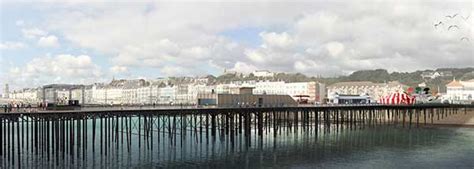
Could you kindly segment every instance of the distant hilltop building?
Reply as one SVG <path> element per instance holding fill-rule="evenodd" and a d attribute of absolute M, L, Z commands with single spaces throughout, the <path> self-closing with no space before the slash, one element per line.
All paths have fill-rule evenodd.
<path fill-rule="evenodd" d="M 446 85 L 447 88 L 447 92 L 445 98 L 451 103 L 461 101 L 472 101 L 474 96 L 474 79 L 473 79 L 466 81 L 458 81 L 454 80 Z"/>
<path fill-rule="evenodd" d="M 229 70 L 225 69 L 223 74 L 225 75 L 229 74 L 237 76 L 243 76 L 244 74 L 233 70 Z"/>
<path fill-rule="evenodd" d="M 251 73 L 254 77 L 259 77 L 263 78 L 268 77 L 274 77 L 275 75 L 275 73 L 268 70 L 256 70 Z M 242 76 L 246 77 L 247 76 L 251 74 L 249 73 L 250 74 L 245 74 L 241 72 L 238 72 L 233 70 L 229 70 L 225 69 L 224 71 L 224 75 L 229 74 L 235 75 L 238 76 Z"/>
<path fill-rule="evenodd" d="M 421 77 L 424 79 L 434 79 L 438 77 L 452 77 L 453 75 L 451 71 L 424 71 L 426 72 L 422 72 Z"/>
<path fill-rule="evenodd" d="M 328 98 L 331 103 L 337 96 L 344 95 L 361 95 L 359 96 L 365 95 L 369 97 L 374 100 L 379 100 L 379 98 L 390 94 L 394 92 L 400 92 L 404 90 L 407 86 L 397 81 L 393 81 L 388 83 L 376 83 L 368 81 L 353 81 L 349 82 L 343 82 L 335 83 L 327 87 Z"/>
<path fill-rule="evenodd" d="M 252 74 L 256 77 L 273 77 L 274 75 L 274 73 L 267 70 L 255 70 Z"/>
<path fill-rule="evenodd" d="M 7 84 L 5 84 L 3 93 L 2 97 L 5 98 L 9 98 L 9 92 L 10 94 L 9 89 L 9 85 Z"/>

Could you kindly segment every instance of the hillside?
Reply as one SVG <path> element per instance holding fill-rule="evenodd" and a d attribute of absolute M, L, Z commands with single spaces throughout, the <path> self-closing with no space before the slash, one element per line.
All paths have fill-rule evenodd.
<path fill-rule="evenodd" d="M 279 81 L 294 82 L 317 81 L 330 85 L 334 83 L 348 81 L 368 81 L 382 83 L 380 82 L 398 81 L 409 86 L 415 87 L 419 84 L 424 82 L 434 91 L 440 90 L 442 92 L 446 92 L 445 85 L 455 78 L 458 80 L 468 80 L 474 78 L 474 68 L 441 68 L 433 70 L 420 70 L 412 72 L 395 72 L 389 73 L 386 69 L 366 70 L 362 70 L 354 72 L 347 76 L 332 77 L 328 78 L 320 77 L 312 77 L 299 73 L 292 74 L 284 73 L 278 73 L 273 77 L 256 77 L 251 74 L 247 75 L 239 74 L 226 74 L 216 77 L 212 76 L 208 76 L 209 82 L 213 84 L 220 83 L 228 83 L 232 81 L 251 80 L 260 80 Z M 447 72 L 448 76 L 442 76 L 431 79 L 432 78 L 422 78 L 423 72 Z"/>
<path fill-rule="evenodd" d="M 434 70 L 421 70 L 413 72 L 395 72 L 389 73 L 385 69 L 369 70 L 365 70 L 357 71 L 348 76 L 344 76 L 337 78 L 341 81 L 368 81 L 377 82 L 394 81 L 398 81 L 409 86 L 414 87 L 421 83 L 425 82 L 433 91 L 437 91 L 439 87 L 440 92 L 445 92 L 446 90 L 445 85 L 450 82 L 455 78 L 458 80 L 468 80 L 474 78 L 474 68 L 442 68 Z M 451 74 L 447 76 L 442 76 L 431 79 L 432 78 L 422 78 L 423 72 L 447 72 Z"/>

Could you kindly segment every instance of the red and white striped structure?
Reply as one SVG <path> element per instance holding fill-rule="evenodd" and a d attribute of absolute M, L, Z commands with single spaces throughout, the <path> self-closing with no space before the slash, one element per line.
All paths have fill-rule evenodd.
<path fill-rule="evenodd" d="M 383 97 L 380 98 L 378 102 L 378 103 L 383 104 L 390 104 L 394 105 L 401 104 L 414 104 L 415 102 L 415 98 L 414 96 L 410 96 L 404 93 L 400 93 L 396 92 L 398 93 L 393 93 L 387 96 Z"/>

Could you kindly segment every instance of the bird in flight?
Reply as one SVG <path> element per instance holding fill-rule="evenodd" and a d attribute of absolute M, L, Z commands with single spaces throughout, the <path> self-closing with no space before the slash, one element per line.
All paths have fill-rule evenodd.
<path fill-rule="evenodd" d="M 441 21 L 438 23 L 434 24 L 434 25 L 436 29 L 438 25 L 439 26 L 443 24 L 443 22 Z"/>
<path fill-rule="evenodd" d="M 451 28 L 455 28 L 459 29 L 460 28 L 456 25 L 450 25 L 448 28 L 449 31 Z"/>
<path fill-rule="evenodd" d="M 468 17 L 460 16 L 466 21 L 469 19 L 470 15 L 466 16 Z"/>
<path fill-rule="evenodd" d="M 455 18 L 458 14 L 453 14 L 455 15 L 449 15 L 445 16 L 451 19 Z"/>
<path fill-rule="evenodd" d="M 463 37 L 459 40 L 462 41 L 464 40 L 469 41 L 469 38 L 465 37 Z"/>

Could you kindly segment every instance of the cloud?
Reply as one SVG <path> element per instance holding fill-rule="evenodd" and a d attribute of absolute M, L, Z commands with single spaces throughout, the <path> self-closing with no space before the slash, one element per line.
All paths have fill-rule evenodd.
<path fill-rule="evenodd" d="M 27 45 L 21 42 L 13 42 L 7 41 L 5 42 L 1 42 L 0 45 L 0 50 L 13 50 L 25 48 Z"/>
<path fill-rule="evenodd" d="M 128 45 L 119 51 L 118 55 L 113 62 L 118 65 L 133 66 L 141 66 L 145 65 L 153 67 L 157 67 L 164 63 L 168 61 L 173 61 L 177 56 L 180 51 L 180 47 L 176 43 L 171 41 L 168 39 L 163 39 L 159 40 L 148 41 L 151 43 L 146 43 L 132 44 Z"/>
<path fill-rule="evenodd" d="M 341 53 L 344 51 L 344 44 L 337 42 L 329 42 L 326 46 L 327 49 L 329 53 L 332 57 L 336 57 Z"/>
<path fill-rule="evenodd" d="M 284 32 L 280 34 L 278 34 L 274 32 L 263 32 L 259 34 L 263 41 L 262 48 L 276 48 L 285 49 L 291 46 L 293 42 L 293 40 L 291 36 L 286 32 Z"/>
<path fill-rule="evenodd" d="M 113 66 L 110 68 L 110 72 L 113 74 L 118 74 L 128 72 L 128 68 L 124 66 Z"/>
<path fill-rule="evenodd" d="M 317 65 L 314 61 L 309 60 L 311 61 L 302 62 L 304 61 L 296 61 L 294 64 L 293 68 L 297 71 L 302 72 L 306 72 L 311 70 L 315 70 L 313 69 L 318 66 Z"/>
<path fill-rule="evenodd" d="M 264 58 L 266 57 L 265 54 L 257 50 L 255 50 L 247 49 L 245 53 L 244 53 L 247 57 L 250 60 L 255 63 L 260 63 L 262 64 L 266 62 L 268 58 Z"/>
<path fill-rule="evenodd" d="M 300 71 L 311 75 L 318 74 L 328 75 L 341 74 L 361 69 L 387 68 L 391 71 L 408 71 L 418 69 L 442 67 L 457 67 L 472 66 L 473 42 L 460 42 L 460 37 L 467 36 L 474 40 L 473 22 L 466 22 L 459 18 L 447 20 L 445 15 L 455 13 L 474 16 L 472 1 L 462 0 L 454 2 L 414 0 L 390 1 L 365 0 L 361 1 L 328 2 L 324 1 L 298 2 L 251 2 L 230 2 L 201 3 L 193 2 L 180 3 L 166 2 L 132 2 L 119 2 L 111 4 L 106 2 L 80 3 L 74 5 L 52 4 L 50 8 L 56 12 L 49 14 L 46 22 L 48 31 L 61 33 L 61 40 L 66 40 L 80 48 L 91 49 L 109 57 L 113 66 L 126 66 L 129 70 L 138 67 L 155 68 L 165 75 L 190 73 L 197 74 L 216 73 L 220 70 L 229 69 L 243 70 L 249 68 L 268 69 L 274 71 Z M 247 46 L 220 33 L 230 30 L 237 30 L 250 27 L 262 30 L 255 39 L 261 43 L 257 46 Z M 448 24 L 458 24 L 461 29 L 454 31 L 448 31 L 444 28 L 434 29 L 433 24 L 441 20 Z M 45 37 L 46 32 L 36 31 L 23 31 L 25 37 Z"/>
<path fill-rule="evenodd" d="M 39 37 L 47 35 L 47 32 L 41 29 L 37 28 L 24 28 L 21 30 L 24 37 L 30 39 L 35 39 Z"/>
<path fill-rule="evenodd" d="M 309 74 L 321 74 L 325 75 L 344 74 L 357 70 L 364 69 L 385 68 L 391 71 L 410 71 L 421 69 L 444 67 L 461 67 L 472 66 L 474 49 L 473 44 L 461 43 L 459 39 L 463 36 L 472 36 L 472 31 L 474 27 L 461 19 L 444 21 L 453 24 L 463 25 L 459 31 L 447 31 L 446 28 L 435 29 L 431 21 L 444 20 L 444 15 L 456 9 L 465 15 L 472 14 L 472 8 L 466 7 L 459 8 L 462 3 L 457 4 L 431 3 L 429 7 L 424 3 L 389 2 L 385 3 L 374 1 L 376 8 L 369 8 L 353 3 L 341 5 L 310 13 L 304 14 L 286 29 L 283 34 L 261 32 L 262 44 L 258 47 L 246 50 L 246 54 L 250 59 L 250 64 L 254 64 L 260 68 L 285 71 L 297 71 Z M 354 6 L 347 10 L 335 10 L 339 8 L 343 9 L 349 6 Z"/>
<path fill-rule="evenodd" d="M 184 67 L 178 66 L 164 66 L 161 70 L 160 68 L 160 72 L 165 75 L 172 76 L 180 76 L 188 74 L 189 75 L 188 73 L 190 73 L 188 69 Z"/>
<path fill-rule="evenodd" d="M 52 35 L 48 35 L 48 36 L 41 37 L 38 41 L 38 45 L 42 47 L 59 47 L 59 45 L 58 38 L 56 36 Z"/>
<path fill-rule="evenodd" d="M 245 73 L 250 73 L 256 70 L 258 70 L 258 68 L 256 66 L 246 63 L 238 61 L 238 62 L 235 63 L 234 67 L 229 70 Z"/>
<path fill-rule="evenodd" d="M 10 68 L 7 75 L 9 80 L 13 85 L 11 86 L 30 86 L 30 87 L 53 83 L 89 83 L 96 82 L 102 79 L 103 75 L 101 69 L 98 65 L 94 64 L 90 56 L 82 55 L 77 56 L 66 54 L 60 54 L 62 55 L 36 57 L 34 58 L 23 66 L 15 66 Z"/>

